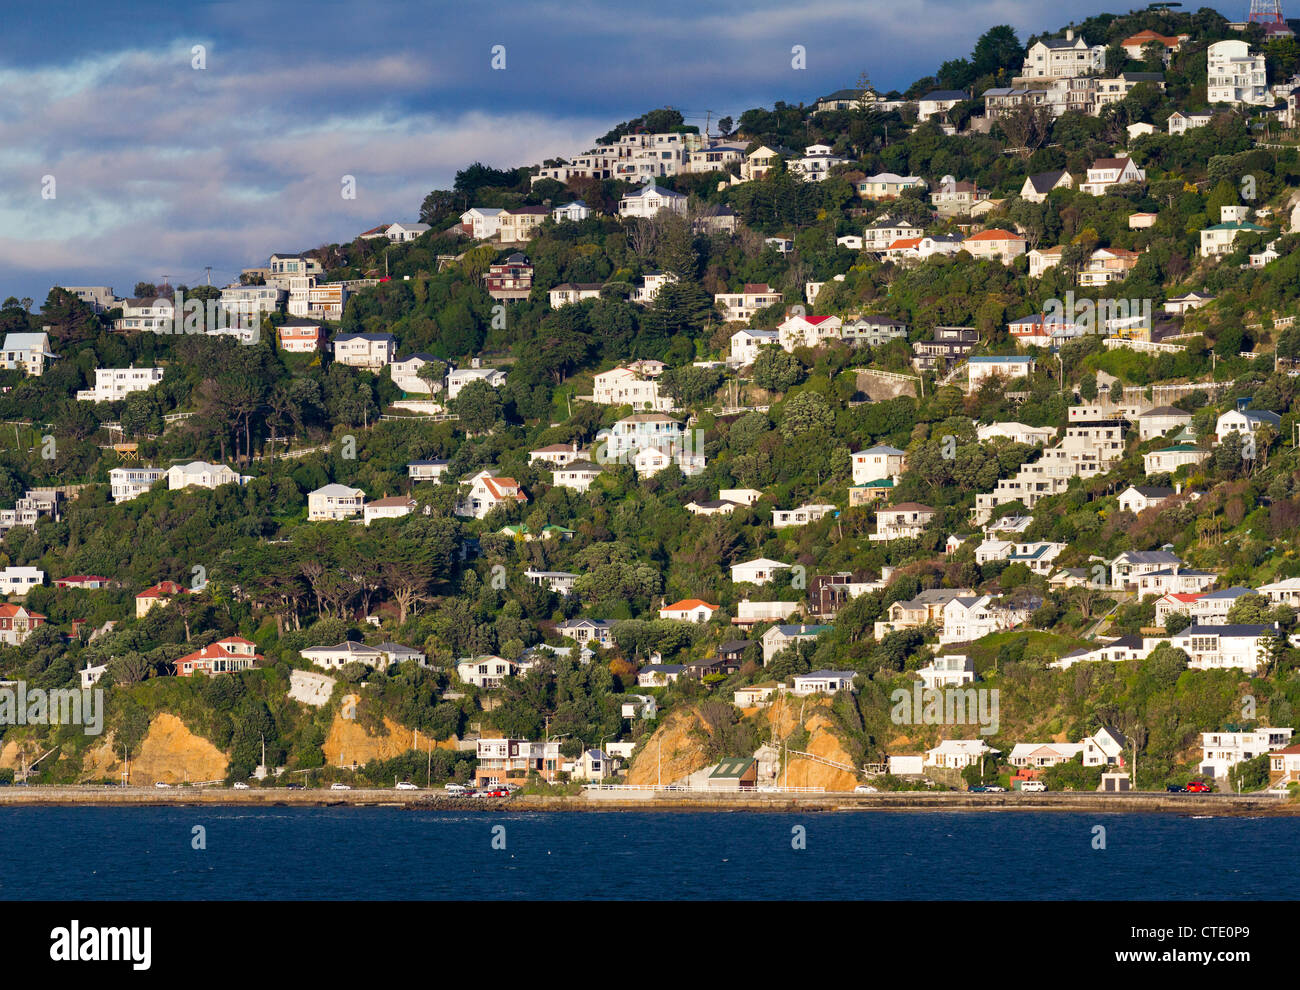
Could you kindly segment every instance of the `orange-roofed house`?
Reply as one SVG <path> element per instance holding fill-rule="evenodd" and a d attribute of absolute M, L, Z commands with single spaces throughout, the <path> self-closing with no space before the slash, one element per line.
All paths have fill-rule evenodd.
<path fill-rule="evenodd" d="M 1179 51 L 1181 44 L 1190 37 L 1186 34 L 1175 36 L 1163 36 L 1151 30 L 1143 30 L 1123 40 L 1121 44 L 1129 58 L 1136 60 L 1142 60 L 1144 53 L 1144 49 L 1148 44 L 1157 43 L 1163 46 L 1166 57 L 1170 53 Z"/>
<path fill-rule="evenodd" d="M 154 605 L 166 605 L 172 597 L 188 593 L 188 589 L 172 581 L 163 581 L 143 591 L 136 596 L 136 618 L 142 618 Z"/>
<path fill-rule="evenodd" d="M 977 258 L 991 260 L 996 260 L 1006 264 L 1026 252 L 1027 243 L 1025 238 L 1015 233 L 997 229 L 988 229 L 967 237 L 961 246 Z"/>
<path fill-rule="evenodd" d="M 719 607 L 701 600 L 693 599 L 684 599 L 663 607 L 659 611 L 659 618 L 702 623 L 709 620 Z"/>
<path fill-rule="evenodd" d="M 455 512 L 459 515 L 482 519 L 497 506 L 527 502 L 528 498 L 515 479 L 507 477 L 495 477 L 486 469 L 464 481 L 469 489 L 467 496 L 457 504 Z"/>
<path fill-rule="evenodd" d="M 256 653 L 255 644 L 240 637 L 227 637 L 175 661 L 176 676 L 209 675 L 250 669 L 256 661 L 265 658 Z"/>
<path fill-rule="evenodd" d="M 46 622 L 47 616 L 26 609 L 20 605 L 4 604 L 0 606 L 0 642 L 10 645 L 21 645 L 32 631 Z"/>

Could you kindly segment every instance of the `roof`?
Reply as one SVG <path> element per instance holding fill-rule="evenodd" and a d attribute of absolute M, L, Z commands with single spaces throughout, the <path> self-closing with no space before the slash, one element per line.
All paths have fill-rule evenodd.
<path fill-rule="evenodd" d="M 882 444 L 877 445 L 855 453 L 853 456 L 858 456 L 870 454 L 893 456 L 905 455 L 904 451 L 888 445 Z"/>
<path fill-rule="evenodd" d="M 977 241 L 1003 241 L 1010 240 L 1023 241 L 1026 239 L 1018 234 L 999 229 L 994 228 L 979 232 L 966 238 L 966 242 Z"/>
<path fill-rule="evenodd" d="M 711 611 L 716 610 L 720 607 L 695 598 L 680 600 L 670 605 L 664 606 L 664 611 L 688 611 L 703 607 Z"/>
<path fill-rule="evenodd" d="M 1041 193 L 1050 192 L 1063 177 L 1069 174 L 1063 170 L 1056 170 L 1032 175 L 1027 178 L 1028 182 L 1035 191 Z"/>
<path fill-rule="evenodd" d="M 756 761 L 751 757 L 728 757 L 720 761 L 709 775 L 711 779 L 734 779 L 742 777 L 754 766 Z"/>
<path fill-rule="evenodd" d="M 1256 637 L 1277 631 L 1274 625 L 1258 624 L 1224 624 L 1220 625 L 1196 624 L 1188 627 L 1178 634 L 1176 638 L 1180 639 L 1198 635 L 1205 636 L 1215 635 L 1228 638 L 1239 638 Z"/>
<path fill-rule="evenodd" d="M 968 95 L 964 91 L 950 90 L 934 90 L 920 97 L 920 101 L 960 100 L 964 100 L 968 99 Z"/>

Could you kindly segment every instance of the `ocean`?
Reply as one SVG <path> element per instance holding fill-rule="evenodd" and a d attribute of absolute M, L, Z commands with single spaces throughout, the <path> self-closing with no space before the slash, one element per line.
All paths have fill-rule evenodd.
<path fill-rule="evenodd" d="M 1300 818 L 1198 818 L 1170 815 L 1003 812 L 758 813 L 754 812 L 451 812 L 374 808 L 13 807 L 0 809 L 0 847 L 8 852 L 0 880 L 0 900 L 142 900 L 745 899 L 1022 900 L 1289 899 L 1300 889 L 1300 857 L 1287 854 L 1300 834 Z"/>

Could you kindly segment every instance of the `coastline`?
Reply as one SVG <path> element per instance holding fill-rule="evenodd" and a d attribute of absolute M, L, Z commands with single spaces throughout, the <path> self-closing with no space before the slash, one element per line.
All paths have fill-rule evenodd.
<path fill-rule="evenodd" d="M 1088 792 L 1007 793 L 915 792 L 790 794 L 772 793 L 694 793 L 589 791 L 579 795 L 522 794 L 509 798 L 450 798 L 439 789 L 400 792 L 389 789 L 357 789 L 349 791 L 276 789 L 237 791 L 225 788 L 180 788 L 172 790 L 87 786 L 0 788 L 0 807 L 34 806 L 321 807 L 392 807 L 408 810 L 507 812 L 512 811 L 581 812 L 656 811 L 844 812 L 931 811 L 1081 812 L 1118 814 L 1151 813 L 1221 817 L 1300 816 L 1300 803 L 1271 795 L 1171 794 L 1164 792 L 1134 792 L 1103 794 Z"/>

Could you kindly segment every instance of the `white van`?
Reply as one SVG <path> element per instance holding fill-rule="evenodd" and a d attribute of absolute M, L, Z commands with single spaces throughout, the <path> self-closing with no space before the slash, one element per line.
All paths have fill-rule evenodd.
<path fill-rule="evenodd" d="M 1048 789 L 1045 783 L 1039 780 L 1027 780 L 1020 783 L 1020 788 L 1022 792 L 1044 792 Z"/>

